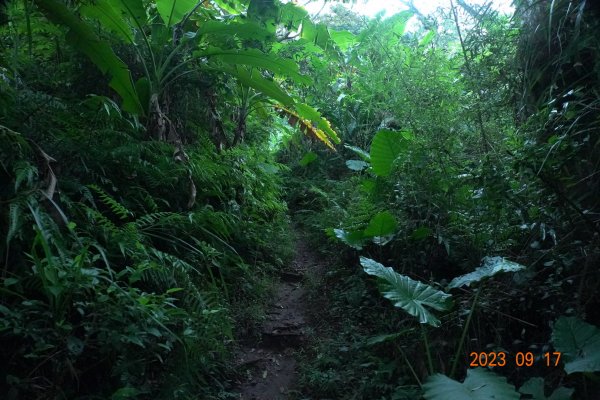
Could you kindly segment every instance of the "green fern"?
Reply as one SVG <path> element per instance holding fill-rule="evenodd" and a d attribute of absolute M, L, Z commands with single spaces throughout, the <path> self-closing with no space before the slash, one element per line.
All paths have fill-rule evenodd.
<path fill-rule="evenodd" d="M 114 199 L 98 186 L 93 184 L 88 185 L 88 187 L 96 192 L 99 196 L 103 204 L 109 207 L 113 213 L 119 217 L 123 221 L 130 219 L 133 215 L 133 213 L 120 203 Z"/>
<path fill-rule="evenodd" d="M 14 191 L 16 192 L 20 189 L 22 184 L 26 183 L 28 187 L 33 187 L 34 182 L 38 175 L 38 171 L 36 167 L 31 164 L 27 161 L 23 160 L 20 160 L 15 163 L 13 170 L 15 175 Z"/>
<path fill-rule="evenodd" d="M 20 220 L 22 213 L 21 207 L 19 203 L 11 203 L 9 206 L 9 227 L 6 238 L 6 243 L 7 247 L 10 242 L 15 236 L 20 226 Z"/>

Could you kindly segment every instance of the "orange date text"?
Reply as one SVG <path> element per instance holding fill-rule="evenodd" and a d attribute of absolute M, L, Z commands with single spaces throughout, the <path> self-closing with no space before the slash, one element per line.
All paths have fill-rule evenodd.
<path fill-rule="evenodd" d="M 471 352 L 469 355 L 469 367 L 502 367 L 506 366 L 508 361 L 512 361 L 513 365 L 520 367 L 529 367 L 533 366 L 535 362 L 543 361 L 544 365 L 548 367 L 558 367 L 561 356 L 561 352 L 547 352 L 537 359 L 533 352 L 518 352 L 513 355 L 505 352 Z"/>

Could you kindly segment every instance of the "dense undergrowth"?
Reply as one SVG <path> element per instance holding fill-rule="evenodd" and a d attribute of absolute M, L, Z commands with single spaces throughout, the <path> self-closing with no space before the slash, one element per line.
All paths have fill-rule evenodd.
<path fill-rule="evenodd" d="M 491 5 L 473 5 L 460 1 L 429 16 L 412 6 L 395 16 L 363 18 L 341 7 L 314 20 L 298 5 L 273 1 L 90 1 L 31 0 L 0 2 L 0 391 L 8 399 L 62 399 L 231 398 L 232 352 L 238 339 L 255 334 L 272 277 L 292 259 L 290 216 L 330 265 L 312 286 L 315 331 L 302 359 L 300 386 L 305 398 L 358 399 L 585 399 L 598 399 L 600 360 L 600 273 L 599 83 L 600 79 L 599 10 L 591 1 L 517 1 L 514 16 L 501 15 Z M 492 355 L 506 358 L 506 365 L 488 366 Z"/>
<path fill-rule="evenodd" d="M 340 8 L 331 22 L 358 33 L 361 41 L 351 48 L 337 76 L 319 75 L 327 84 L 316 97 L 341 131 L 345 146 L 336 155 L 299 146 L 281 154 L 281 161 L 293 165 L 287 184 L 288 201 L 296 221 L 312 232 L 316 244 L 333 265 L 314 294 L 320 298 L 314 308 L 324 321 L 335 321 L 321 327 L 323 334 L 305 360 L 302 383 L 313 398 L 414 399 L 423 391 L 427 399 L 506 398 L 559 398 L 594 399 L 600 392 L 591 371 L 597 370 L 598 329 L 582 321 L 598 326 L 598 234 L 598 114 L 598 64 L 598 12 L 584 2 L 520 3 L 512 20 L 485 7 L 471 7 L 462 5 L 440 12 L 436 18 L 421 16 L 423 25 L 439 33 L 436 37 L 409 33 L 399 38 L 390 32 L 403 28 L 410 11 L 379 22 L 363 21 Z M 507 364 L 489 369 L 509 382 L 469 369 L 494 358 L 507 356 Z M 399 311 L 383 298 L 366 273 L 378 276 L 381 293 L 408 314 Z M 558 366 L 547 360 L 557 351 L 563 354 Z M 492 385 L 491 391 L 476 392 L 480 385 Z M 475 275 L 467 273 L 482 265 Z M 382 266 L 395 268 L 393 274 Z"/>
<path fill-rule="evenodd" d="M 250 329 L 260 310 L 249 310 L 253 304 L 258 305 L 266 290 L 264 279 L 290 257 L 286 206 L 280 199 L 277 181 L 269 168 L 278 168 L 252 149 L 234 149 L 216 155 L 210 142 L 187 147 L 188 163 L 184 166 L 173 161 L 173 146 L 137 139 L 132 129 L 112 127 L 93 111 L 57 98 L 58 114 L 28 124 L 28 132 L 40 132 L 25 139 L 21 134 L 3 127 L 2 147 L 13 151 L 3 156 L 3 210 L 3 230 L 6 237 L 3 248 L 2 357 L 3 392 L 11 398 L 69 398 L 91 396 L 127 398 L 156 393 L 166 398 L 216 393 L 225 386 L 228 358 L 236 327 Z M 193 208 L 187 208 L 190 171 L 199 190 Z M 68 127 L 60 127 L 67 117 L 80 114 Z M 54 141 L 48 133 L 60 129 L 61 136 Z M 54 190 L 52 180 L 59 180 Z"/>

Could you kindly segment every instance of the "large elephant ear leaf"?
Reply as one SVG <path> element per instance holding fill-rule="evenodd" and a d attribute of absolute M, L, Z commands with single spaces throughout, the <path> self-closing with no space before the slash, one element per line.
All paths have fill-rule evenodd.
<path fill-rule="evenodd" d="M 556 350 L 562 353 L 562 358 L 565 363 L 564 369 L 567 374 L 578 372 L 593 372 L 600 371 L 600 329 L 575 317 L 560 317 L 555 323 L 552 335 L 552 339 Z"/>
<path fill-rule="evenodd" d="M 564 387 L 560 387 L 555 390 L 550 396 L 551 397 L 546 397 L 544 391 L 544 379 L 540 377 L 534 377 L 525 382 L 519 389 L 519 392 L 525 395 L 530 395 L 532 400 L 570 400 L 574 391 L 574 389 Z"/>
<path fill-rule="evenodd" d="M 423 386 L 425 399 L 430 400 L 488 400 L 492 399 L 513 400 L 520 400 L 520 395 L 515 390 L 515 388 L 507 382 L 506 378 L 481 368 L 467 370 L 467 377 L 463 383 L 453 380 L 442 374 L 436 374 L 429 377 Z"/>
<path fill-rule="evenodd" d="M 385 297 L 393 302 L 395 306 L 418 318 L 421 323 L 425 323 L 436 327 L 440 325 L 440 321 L 425 307 L 427 307 L 440 311 L 445 311 L 450 310 L 453 305 L 451 295 L 438 290 L 428 285 L 397 273 L 392 268 L 383 266 L 383 265 L 371 259 L 361 256 L 360 261 L 364 270 L 367 274 L 375 276 L 381 279 L 381 283 L 380 290 Z"/>
<path fill-rule="evenodd" d="M 375 134 L 371 145 L 370 156 L 373 172 L 378 176 L 388 176 L 391 172 L 393 163 L 400 154 L 408 149 L 410 140 L 412 140 L 412 135 L 406 131 L 397 132 L 387 129 L 382 129 Z"/>
<path fill-rule="evenodd" d="M 397 223 L 395 217 L 388 211 L 384 211 L 377 214 L 372 218 L 367 227 L 364 231 L 364 236 L 375 237 L 381 237 L 393 234 L 397 227 Z"/>
<path fill-rule="evenodd" d="M 109 85 L 120 95 L 123 100 L 122 109 L 134 114 L 143 114 L 143 110 L 132 81 L 130 72 L 125 63 L 117 56 L 109 45 L 98 37 L 92 28 L 74 15 L 65 5 L 53 0 L 37 0 L 36 4 L 49 20 L 55 23 L 69 28 L 66 38 L 69 43 L 88 57 L 102 73 L 108 74 L 111 78 Z"/>
<path fill-rule="evenodd" d="M 483 265 L 472 272 L 455 278 L 448 284 L 448 289 L 457 288 L 465 285 L 468 286 L 474 283 L 493 276 L 499 273 L 506 272 L 516 272 L 524 270 L 526 267 L 522 265 L 505 259 L 501 257 L 485 257 L 483 261 Z"/>

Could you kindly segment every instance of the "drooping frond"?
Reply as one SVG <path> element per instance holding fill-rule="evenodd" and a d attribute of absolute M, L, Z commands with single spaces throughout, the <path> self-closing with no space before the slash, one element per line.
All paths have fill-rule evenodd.
<path fill-rule="evenodd" d="M 320 141 L 334 151 L 336 151 L 333 142 L 323 129 L 320 129 L 314 126 L 310 120 L 302 118 L 299 114 L 286 108 L 278 106 L 274 106 L 282 117 L 287 118 L 288 123 L 292 126 L 298 125 L 301 132 Z M 322 120 L 327 124 L 327 128 L 332 131 L 329 121 L 323 118 Z"/>

